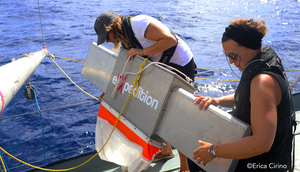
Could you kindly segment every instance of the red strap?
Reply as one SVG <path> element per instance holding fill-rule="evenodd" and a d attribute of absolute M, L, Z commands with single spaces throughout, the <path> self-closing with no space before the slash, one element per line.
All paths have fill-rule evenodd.
<path fill-rule="evenodd" d="M 158 151 L 159 151 L 159 148 L 149 144 L 142 139 L 129 128 L 121 121 L 118 121 L 116 128 L 129 140 L 132 142 L 136 143 L 136 144 L 141 146 L 143 149 L 143 150 L 142 154 L 146 159 L 151 160 L 154 154 Z M 114 126 L 117 119 L 111 112 L 101 105 L 98 113 L 98 117 L 99 117 L 107 121 L 109 121 L 107 122 L 113 126 Z"/>

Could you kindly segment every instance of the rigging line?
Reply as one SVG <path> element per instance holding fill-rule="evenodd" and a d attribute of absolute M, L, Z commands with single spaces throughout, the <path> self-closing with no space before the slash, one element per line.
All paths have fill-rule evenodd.
<path fill-rule="evenodd" d="M 218 70 L 229 70 L 231 69 L 226 69 L 230 67 L 225 67 L 223 68 L 210 68 L 212 69 L 206 68 L 204 69 L 203 67 L 202 70 L 206 70 L 208 71 L 198 72 L 197 71 L 197 75 L 200 74 L 211 72 Z M 196 69 L 200 69 L 202 68 L 198 68 Z"/>
<path fill-rule="evenodd" d="M 195 77 L 195 79 L 208 80 L 222 81 L 239 81 L 241 80 L 237 80 L 225 79 L 219 79 L 207 78 L 203 78 Z M 288 79 L 288 81 L 294 81 L 297 79 Z M 0 119 L 1 119 L 1 118 L 0 117 Z"/>
<path fill-rule="evenodd" d="M 0 160 L 2 164 L 4 171 L 7 172 L 5 164 L 5 161 L 4 161 L 2 156 L 0 152 Z M 0 166 L 0 171 L 2 172 L 1 168 Z"/>
<path fill-rule="evenodd" d="M 300 70 L 294 69 L 292 69 L 288 70 L 290 69 L 285 69 L 285 71 L 300 71 Z"/>
<path fill-rule="evenodd" d="M 90 101 L 82 102 L 69 105 L 62 106 L 58 107 L 51 108 L 49 109 L 41 110 L 42 112 L 52 110 L 63 108 L 67 107 L 74 106 L 78 105 L 92 102 L 96 101 L 97 100 L 92 100 Z M 0 118 L 0 120 L 10 118 L 21 116 L 31 114 L 37 113 L 40 111 L 35 111 L 33 112 L 25 113 L 11 116 L 5 117 Z"/>
<path fill-rule="evenodd" d="M 36 104 L 38 108 L 40 116 L 41 123 L 42 129 L 43 140 L 44 152 L 44 168 L 46 168 L 46 153 L 45 142 L 44 129 L 42 115 L 38 102 L 36 94 L 35 89 L 31 89 L 33 90 L 36 102 Z"/>
<path fill-rule="evenodd" d="M 87 149 L 88 148 L 95 147 L 95 145 L 90 145 L 92 146 L 86 146 L 88 147 L 81 148 L 71 151 L 57 155 L 49 157 L 46 159 L 48 160 L 52 158 L 54 158 L 64 155 L 75 152 L 81 150 Z M 13 169 L 19 168 L 23 166 L 26 166 L 26 164 L 24 164 L 17 166 L 9 168 L 12 170 Z M 43 161 L 43 159 L 41 159 L 39 160 L 30 162 L 30 164 L 31 164 Z"/>
<path fill-rule="evenodd" d="M 63 70 L 55 61 L 54 58 L 51 57 L 52 60 L 57 66 L 65 75 L 75 86 L 83 92 L 96 100 L 100 101 L 99 100 L 99 99 L 93 96 L 85 91 L 74 82 Z"/>
<path fill-rule="evenodd" d="M 0 154 L 0 158 L 3 165 L 4 163 L 3 167 L 5 171 L 6 172 L 6 168 L 7 170 L 7 172 L 9 172 L 8 166 L 7 166 L 6 162 L 5 162 L 3 157 L 1 153 Z"/>
<path fill-rule="evenodd" d="M 239 81 L 241 80 L 237 80 L 225 79 L 217 79 L 207 78 L 203 78 L 195 77 L 195 79 L 208 80 L 222 81 Z"/>
<path fill-rule="evenodd" d="M 19 96 L 24 90 L 25 88 L 19 91 L 19 92 L 14 98 L 7 106 L 6 109 L 10 107 L 11 105 L 12 107 L 12 105 Z"/>
<path fill-rule="evenodd" d="M 39 0 L 37 0 L 38 2 L 39 15 L 41 28 L 42 38 L 43 42 L 43 46 L 45 46 L 44 37 L 43 33 L 42 22 L 40 9 Z"/>
<path fill-rule="evenodd" d="M 230 67 L 225 67 L 223 68 L 198 68 L 196 69 L 205 70 L 214 70 L 212 71 L 219 70 L 232 70 L 230 69 L 226 69 Z M 300 69 L 285 69 L 285 71 L 292 71 L 296 72 L 300 71 Z M 231 69 L 234 70 L 239 70 L 237 69 Z"/>
<path fill-rule="evenodd" d="M 210 71 L 206 71 L 197 73 L 198 74 L 196 75 L 201 74 L 213 71 L 220 70 L 239 70 L 237 69 L 232 69 L 231 66 L 230 67 L 218 68 L 196 68 L 199 69 L 208 70 Z M 241 80 L 237 80 L 223 79 L 217 79 L 203 78 L 195 77 L 195 79 L 208 80 L 224 81 L 239 81 Z M 84 61 L 77 60 L 75 59 L 67 58 L 63 57 L 55 56 L 56 57 L 69 60 L 84 63 Z M 287 71 L 300 71 L 300 70 L 284 70 Z M 287 79 L 290 81 L 294 81 L 297 79 Z M 129 73 L 124 73 L 127 74 L 139 74 L 137 73 L 131 73 L 127 72 Z M 237 76 L 235 72 L 233 72 L 236 76 Z M 152 62 L 153 64 L 157 62 Z M 149 65 L 146 67 L 147 68 Z M 231 69 L 226 69 L 229 68 Z M 151 66 L 151 63 L 150 64 Z"/>
<path fill-rule="evenodd" d="M 128 95 L 127 99 L 126 99 L 124 104 L 119 114 L 118 118 L 117 118 L 113 128 L 108 138 L 100 150 L 90 158 L 83 163 L 74 167 L 73 167 L 66 169 L 47 169 L 35 166 L 34 166 L 23 161 L 17 158 L 6 151 L 1 147 L 0 146 L 0 150 L 1 150 L 9 156 L 14 159 L 22 163 L 27 165 L 28 166 L 38 169 L 46 171 L 69 171 L 80 167 L 84 165 L 90 161 L 100 153 L 104 148 L 110 139 L 115 129 L 118 122 L 125 107 L 128 101 L 129 97 L 130 97 L 135 86 L 139 79 L 137 75 L 134 82 L 134 83 L 130 92 Z M 140 68 L 142 68 L 147 60 L 147 57 L 144 62 L 141 64 Z"/>
<path fill-rule="evenodd" d="M 231 70 L 227 68 L 231 68 L 228 66 L 228 67 L 218 68 L 196 68 L 197 70 L 199 69 L 202 70 L 200 69 L 205 70 Z"/>
<path fill-rule="evenodd" d="M 54 56 L 54 57 L 68 60 L 73 61 L 80 62 L 81 63 L 85 63 L 85 61 L 75 59 L 63 57 L 58 56 Z"/>
<path fill-rule="evenodd" d="M 237 69 L 230 69 L 229 65 L 228 67 L 218 68 L 195 68 L 198 70 L 208 70 L 212 71 L 221 70 L 239 70 Z M 57 56 L 53 56 L 56 58 L 64 59 L 77 62 L 84 63 L 86 62 L 82 60 L 74 59 L 65 57 Z M 285 71 L 300 71 L 300 69 L 285 69 Z M 204 71 L 206 72 L 201 72 L 197 73 L 199 74 L 207 72 L 210 72 L 208 71 Z"/>
<path fill-rule="evenodd" d="M 282 57 L 292 55 L 300 53 L 300 52 L 297 52 L 293 53 L 283 55 L 279 56 Z"/>

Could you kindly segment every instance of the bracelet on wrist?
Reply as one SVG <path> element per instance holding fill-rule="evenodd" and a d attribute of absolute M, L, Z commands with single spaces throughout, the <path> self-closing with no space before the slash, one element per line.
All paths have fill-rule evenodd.
<path fill-rule="evenodd" d="M 219 145 L 215 145 L 215 149 L 216 157 L 219 157 L 217 147 Z"/>

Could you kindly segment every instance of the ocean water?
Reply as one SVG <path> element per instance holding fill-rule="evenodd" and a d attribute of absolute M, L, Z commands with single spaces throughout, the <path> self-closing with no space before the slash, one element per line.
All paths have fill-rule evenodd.
<path fill-rule="evenodd" d="M 191 48 L 198 68 L 222 68 L 228 67 L 222 48 L 220 40 L 225 28 L 231 20 L 243 17 L 265 20 L 269 30 L 266 36 L 263 40 L 263 44 L 270 46 L 276 51 L 281 58 L 289 79 L 295 79 L 300 75 L 300 48 L 300 2 L 296 0 L 212 0 L 208 1 L 188 0 L 151 0 L 147 1 L 137 0 L 55 0 L 51 1 L 39 0 L 44 40 L 49 51 L 56 56 L 66 57 L 81 60 L 85 60 L 90 45 L 97 40 L 93 27 L 96 18 L 101 12 L 110 11 L 123 15 L 132 14 L 144 14 L 152 16 L 161 21 L 182 38 Z M 46 161 L 48 163 L 58 160 L 71 157 L 94 150 L 94 144 L 96 117 L 100 103 L 83 93 L 71 83 L 52 61 L 46 57 L 29 80 L 36 90 L 38 101 L 42 114 L 44 133 L 42 131 L 40 116 L 36 103 L 25 99 L 22 88 L 19 94 L 9 107 L 5 109 L 0 118 L 0 146 L 13 155 L 26 162 L 41 167 L 44 163 L 44 155 L 43 134 L 45 139 Z M 31 0 L 15 1 L 0 0 L 0 66 L 8 63 L 13 59 L 18 59 L 21 55 L 37 51 L 43 47 L 43 40 L 39 16 L 38 1 Z M 70 77 L 77 84 L 93 96 L 98 97 L 102 91 L 95 87 L 80 74 L 84 63 L 82 63 L 56 58 L 56 61 Z M 222 81 L 197 79 L 199 86 L 199 94 L 215 97 L 229 94 L 234 92 L 238 82 L 234 81 Z M 206 71 L 208 69 L 199 69 L 198 78 L 223 79 L 239 80 L 231 70 Z M 30 169 L 1 152 L 11 172 L 17 172 Z M 300 171 L 300 154 L 296 154 L 296 168 Z M 295 87 L 294 92 L 300 92 L 300 83 Z M 111 49 L 112 45 L 105 42 L 104 46 Z M 241 75 L 240 71 L 234 70 L 237 75 Z M 295 82 L 291 80 L 291 84 Z"/>

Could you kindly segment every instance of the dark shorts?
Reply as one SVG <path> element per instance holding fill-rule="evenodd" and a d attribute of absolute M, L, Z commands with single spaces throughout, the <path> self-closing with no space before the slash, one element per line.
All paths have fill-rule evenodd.
<path fill-rule="evenodd" d="M 194 81 L 194 79 L 197 74 L 197 67 L 195 63 L 193 58 L 192 58 L 189 63 L 184 66 L 181 66 L 173 63 L 169 63 L 168 65 L 177 69 L 186 75 Z M 178 72 L 174 70 L 171 70 L 174 72 L 184 79 L 185 79 L 184 75 L 183 75 Z"/>
<path fill-rule="evenodd" d="M 188 158 L 188 164 L 190 172 L 205 172 L 205 170 L 204 170 L 195 163 Z"/>

